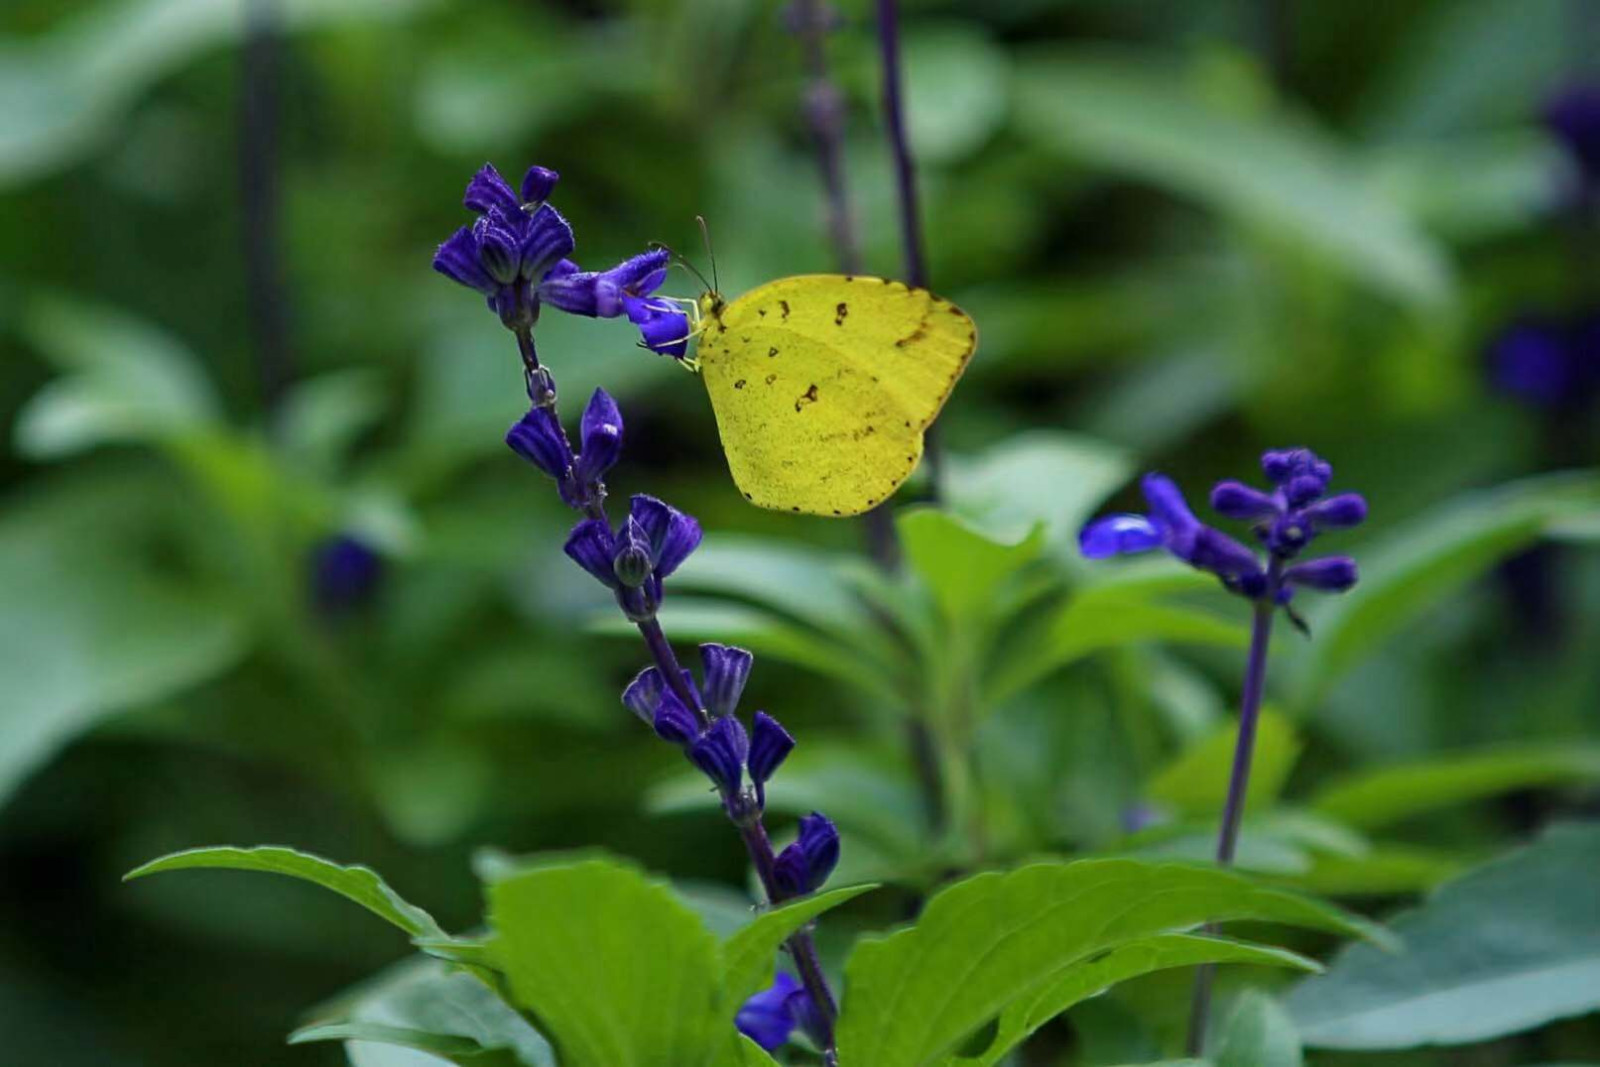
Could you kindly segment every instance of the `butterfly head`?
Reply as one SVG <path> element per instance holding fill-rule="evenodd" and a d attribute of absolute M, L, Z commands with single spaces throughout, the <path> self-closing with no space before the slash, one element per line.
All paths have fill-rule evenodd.
<path fill-rule="evenodd" d="M 721 313 L 727 304 L 721 294 L 715 290 L 709 288 L 697 298 L 697 306 L 701 320 L 715 320 L 720 322 Z"/>

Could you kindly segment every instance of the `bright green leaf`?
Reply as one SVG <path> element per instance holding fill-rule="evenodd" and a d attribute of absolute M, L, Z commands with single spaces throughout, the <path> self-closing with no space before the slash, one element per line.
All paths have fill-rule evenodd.
<path fill-rule="evenodd" d="M 1301 1045 L 1293 1021 L 1279 1002 L 1269 994 L 1260 990 L 1246 990 L 1236 998 L 1216 1034 L 1211 1059 L 1216 1067 L 1301 1067 L 1303 1060 Z"/>
<path fill-rule="evenodd" d="M 488 887 L 494 955 L 519 1005 L 531 1011 L 565 1067 L 680 1067 L 706 1059 L 714 1039 L 727 1039 L 717 1028 L 733 1024 L 717 1014 L 719 982 L 716 940 L 699 918 L 662 883 L 651 881 L 634 868 L 608 859 L 536 867 L 495 882 Z"/>
<path fill-rule="evenodd" d="M 158 858 L 131 871 L 123 877 L 128 880 L 168 871 L 198 869 L 225 869 L 279 874 L 315 884 L 345 897 L 417 938 L 446 939 L 445 933 L 428 913 L 408 903 L 390 888 L 376 872 L 364 866 L 343 866 L 313 855 L 278 846 L 247 848 L 220 846 L 182 851 Z"/>
<path fill-rule="evenodd" d="M 1600 779 L 1600 748 L 1577 744 L 1541 745 L 1452 754 L 1359 772 L 1331 783 L 1313 798 L 1312 807 L 1321 813 L 1362 829 L 1379 829 L 1424 813 L 1492 797 L 1518 789 L 1594 782 Z"/>
<path fill-rule="evenodd" d="M 1004 543 L 1016 543 L 1026 538 L 1035 527 L 1043 524 L 1048 545 L 1076 547 L 1077 533 L 1094 509 L 1109 495 L 1126 482 L 1133 469 L 1133 457 L 1127 450 L 1090 438 L 1055 432 L 1034 431 L 1012 437 L 977 456 L 951 456 L 947 493 L 951 511 L 977 529 Z M 1049 486 L 1049 492 L 1040 492 L 1040 486 Z"/>
<path fill-rule="evenodd" d="M 724 976 L 723 981 L 723 1002 L 734 1009 L 752 994 L 771 983 L 774 972 L 775 956 L 781 944 L 804 925 L 827 911 L 877 887 L 871 884 L 839 888 L 803 899 L 766 912 L 729 938 L 723 945 Z"/>
<path fill-rule="evenodd" d="M 895 520 L 902 550 L 911 569 L 927 583 L 944 614 L 949 620 L 988 616 L 1000 585 L 1038 555 L 1042 542 L 1042 531 L 1036 528 L 1017 544 L 1001 544 L 983 535 L 949 513 L 924 506 L 900 513 Z"/>
<path fill-rule="evenodd" d="M 947 888 L 932 898 L 916 924 L 893 935 L 861 942 L 847 962 L 845 1007 L 839 1030 L 841 1061 L 885 1067 L 918 1067 L 952 1051 L 958 1043 L 1017 999 L 1032 995 L 1065 968 L 1096 953 L 1161 933 L 1178 933 L 1207 921 L 1253 920 L 1283 922 L 1350 935 L 1381 936 L 1371 924 L 1328 905 L 1257 884 L 1234 871 L 1128 860 L 1086 860 L 1032 865 L 1011 872 L 978 875 Z"/>
<path fill-rule="evenodd" d="M 1595 872 L 1600 869 L 1600 825 L 1576 824 L 1555 827 L 1534 844 L 1504 855 L 1444 885 L 1419 908 L 1394 918 L 1392 926 L 1405 945 L 1402 953 L 1385 954 L 1357 945 L 1340 954 L 1326 974 L 1300 984 L 1286 1002 L 1308 1046 L 1370 1050 L 1473 1043 L 1527 1030 L 1556 1019 L 1600 1009 L 1600 895 L 1595 892 Z"/>

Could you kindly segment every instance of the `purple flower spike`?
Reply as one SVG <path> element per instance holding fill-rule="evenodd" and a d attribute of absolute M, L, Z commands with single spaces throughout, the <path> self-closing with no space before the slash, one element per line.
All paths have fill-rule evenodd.
<path fill-rule="evenodd" d="M 810 998 L 797 979 L 786 973 L 778 973 L 772 985 L 748 998 L 736 1014 L 735 1027 L 769 1053 L 786 1043 L 799 1021 L 796 1000 Z"/>
<path fill-rule="evenodd" d="M 719 717 L 733 714 L 747 682 L 753 661 L 753 655 L 744 649 L 713 643 L 707 643 L 700 646 L 702 660 L 706 709 L 714 716 Z"/>
<path fill-rule="evenodd" d="M 750 776 L 756 787 L 758 804 L 765 806 L 764 786 L 795 746 L 795 740 L 777 721 L 761 710 L 754 715 L 749 757 L 747 763 Z"/>
<path fill-rule="evenodd" d="M 564 546 L 566 554 L 592 575 L 609 588 L 617 589 L 619 585 L 614 569 L 615 546 L 613 537 L 605 521 L 591 519 L 577 523 Z"/>
<path fill-rule="evenodd" d="M 516 194 L 494 166 L 486 163 L 474 176 L 468 184 L 463 200 L 464 206 L 478 214 L 486 214 L 492 209 L 497 209 L 508 218 L 521 211 L 521 203 Z"/>
<path fill-rule="evenodd" d="M 696 520 L 659 500 L 640 493 L 632 498 L 631 515 L 644 529 L 651 542 L 655 573 L 656 577 L 664 579 L 674 572 L 699 544 L 702 538 L 702 531 Z"/>
<path fill-rule="evenodd" d="M 1325 499 L 1306 509 L 1305 515 L 1314 527 L 1320 529 L 1337 529 L 1354 527 L 1361 524 L 1367 516 L 1368 510 L 1366 501 L 1360 494 L 1346 493 Z"/>
<path fill-rule="evenodd" d="M 652 722 L 653 729 L 664 741 L 685 746 L 699 735 L 699 721 L 694 712 L 687 708 L 669 689 L 662 694 Z"/>
<path fill-rule="evenodd" d="M 1277 511 L 1278 505 L 1272 496 L 1236 481 L 1221 481 L 1213 488 L 1210 500 L 1213 509 L 1225 517 L 1238 520 L 1251 521 L 1270 516 Z"/>
<path fill-rule="evenodd" d="M 1323 592 L 1343 592 L 1354 586 L 1358 579 L 1358 568 L 1353 558 L 1339 556 L 1317 559 L 1289 567 L 1284 573 L 1284 580 L 1288 583 Z"/>
<path fill-rule="evenodd" d="M 1162 542 L 1161 533 L 1146 516 L 1130 514 L 1117 514 L 1092 522 L 1080 532 L 1079 543 L 1082 554 L 1087 558 L 1108 558 L 1116 555 L 1140 553 L 1161 547 Z"/>
<path fill-rule="evenodd" d="M 529 203 L 541 202 L 547 199 L 559 181 L 560 175 L 556 170 L 533 164 L 527 171 L 522 181 L 521 192 L 523 201 Z"/>
<path fill-rule="evenodd" d="M 743 769 L 748 750 L 748 738 L 744 728 L 737 718 L 729 716 L 718 719 L 689 746 L 688 754 L 690 759 L 718 788 L 726 797 L 737 794 L 742 783 Z"/>
<path fill-rule="evenodd" d="M 824 884 L 837 864 L 840 854 L 840 841 L 837 829 L 828 818 L 817 811 L 801 818 L 799 838 L 778 855 L 775 866 L 775 877 L 783 898 L 787 899 L 812 893 Z"/>
<path fill-rule="evenodd" d="M 657 667 L 652 666 L 641 670 L 623 692 L 622 703 L 648 725 L 653 725 L 657 709 L 667 688 Z M 701 703 L 690 672 L 685 668 L 681 673 L 686 687 L 694 698 L 697 706 Z"/>
<path fill-rule="evenodd" d="M 519 455 L 526 459 L 559 483 L 569 476 L 573 460 L 570 445 L 556 415 L 547 407 L 534 406 L 506 434 L 506 443 Z"/>
<path fill-rule="evenodd" d="M 622 447 L 623 422 L 620 410 L 612 397 L 602 389 L 597 389 L 589 401 L 581 421 L 581 451 L 575 467 L 575 476 L 580 485 L 588 486 L 600 481 L 619 459 Z"/>

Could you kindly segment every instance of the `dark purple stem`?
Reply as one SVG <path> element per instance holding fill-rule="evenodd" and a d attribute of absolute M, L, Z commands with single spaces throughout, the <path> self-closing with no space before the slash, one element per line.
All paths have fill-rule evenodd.
<path fill-rule="evenodd" d="M 682 670 L 658 620 L 652 617 L 636 624 L 660 672 L 668 685 L 685 707 L 693 710 L 699 719 L 702 730 L 710 726 L 710 717 L 690 690 L 682 675 Z"/>
<path fill-rule="evenodd" d="M 896 179 L 906 281 L 913 287 L 928 288 L 929 284 L 925 262 L 915 169 L 906 128 L 903 98 L 898 10 L 897 0 L 877 0 L 876 9 L 882 68 L 882 95 Z M 935 501 L 939 500 L 942 477 L 942 453 L 935 427 L 930 426 L 926 432 L 924 453 L 928 461 L 930 496 Z"/>
<path fill-rule="evenodd" d="M 1282 563 L 1274 557 L 1268 571 L 1267 590 L 1255 603 L 1252 633 L 1241 700 L 1238 734 L 1216 852 L 1217 864 L 1228 867 L 1233 861 L 1244 810 L 1265 679 L 1270 633 L 1281 583 Z M 1204 1050 L 1215 966 L 1203 964 L 1197 972 L 1192 1001 L 1187 1044 L 1188 1056 L 1200 1058 Z"/>

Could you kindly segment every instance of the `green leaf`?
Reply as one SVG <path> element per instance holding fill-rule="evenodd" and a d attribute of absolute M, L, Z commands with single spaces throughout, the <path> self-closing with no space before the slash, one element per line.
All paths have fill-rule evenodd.
<path fill-rule="evenodd" d="M 1600 1009 L 1600 896 L 1595 893 L 1595 872 L 1600 869 L 1600 824 L 1572 824 L 1551 829 L 1533 845 L 1508 853 L 1444 885 L 1420 907 L 1392 920 L 1406 951 L 1388 956 L 1357 945 L 1340 954 L 1325 975 L 1305 981 L 1286 1000 L 1307 1046 L 1368 1050 L 1475 1043 L 1537 1027 L 1552 1020 Z"/>
<path fill-rule="evenodd" d="M 73 483 L 40 501 L 12 505 L 0 528 L 0 677 L 6 680 L 0 715 L 0 804 L 24 779 L 65 745 L 109 716 L 167 700 L 232 668 L 250 647 L 241 610 L 181 582 L 141 559 L 135 546 L 157 526 L 128 518 L 153 500 L 162 486 L 124 477 Z"/>
<path fill-rule="evenodd" d="M 1156 774 L 1145 790 L 1147 800 L 1169 806 L 1183 815 L 1207 815 L 1222 811 L 1225 802 L 1234 749 L 1237 741 L 1237 723 L 1230 723 L 1183 752 L 1179 757 Z M 1278 799 L 1303 745 L 1289 719 L 1269 709 L 1260 714 L 1246 800 L 1247 809 L 1267 807 Z"/>
<path fill-rule="evenodd" d="M 908 564 L 930 587 L 935 599 L 947 618 L 954 620 L 989 616 L 998 588 L 1037 555 L 1042 544 L 1042 531 L 1035 527 L 1021 542 L 1009 545 L 996 542 L 945 511 L 925 506 L 902 511 L 895 519 L 901 547 Z"/>
<path fill-rule="evenodd" d="M 967 21 L 939 23 L 920 18 L 908 26 L 905 42 L 906 112 L 912 140 L 920 158 L 935 166 L 960 159 L 981 148 L 998 130 L 1006 115 L 1010 52 L 978 27 L 982 24 Z"/>
<path fill-rule="evenodd" d="M 1019 543 L 1042 524 L 1048 545 L 1075 548 L 1077 533 L 1094 509 L 1109 495 L 1125 483 L 1133 470 L 1133 456 L 1127 450 L 1090 438 L 1054 432 L 1034 431 L 1015 436 L 975 457 L 951 456 L 947 493 L 950 511 L 987 535 L 1003 543 Z M 1050 486 L 1049 492 L 1041 492 L 1039 486 Z"/>
<path fill-rule="evenodd" d="M 313 1014 L 315 1022 L 291 1036 L 291 1042 L 332 1039 L 358 1042 L 347 1046 L 352 1064 L 362 1067 L 414 1062 L 416 1057 L 361 1043 L 384 1041 L 374 1026 L 396 1031 L 385 1044 L 397 1043 L 416 1048 L 427 1047 L 409 1038 L 415 1035 L 429 1035 L 442 1046 L 458 1047 L 462 1062 L 478 1067 L 502 1061 L 536 1067 L 556 1067 L 552 1049 L 533 1027 L 483 981 L 431 959 L 413 957 L 384 971 L 327 1004 L 319 1006 Z M 352 1032 L 340 1034 L 338 1027 L 349 1027 Z"/>
<path fill-rule="evenodd" d="M 874 883 L 840 888 L 803 899 L 766 912 L 729 938 L 723 945 L 724 972 L 722 991 L 724 1007 L 731 1005 L 733 1010 L 752 994 L 771 983 L 774 972 L 775 955 L 783 942 L 804 925 L 829 910 L 878 887 Z"/>
<path fill-rule="evenodd" d="M 1323 814 L 1364 830 L 1379 829 L 1424 813 L 1485 799 L 1518 789 L 1590 783 L 1600 780 L 1600 748 L 1573 743 L 1558 746 L 1540 745 L 1451 754 L 1361 772 L 1332 782 L 1312 799 L 1312 807 Z"/>
<path fill-rule="evenodd" d="M 1553 525 L 1600 510 L 1600 480 L 1591 475 L 1556 475 L 1537 478 L 1460 498 L 1409 521 L 1380 544 L 1357 552 L 1362 572 L 1358 586 L 1341 596 L 1324 598 L 1307 612 L 1314 638 L 1295 667 L 1295 707 L 1314 708 L 1334 682 L 1420 614 L 1503 559 L 1540 538 Z"/>
<path fill-rule="evenodd" d="M 15 432 L 19 452 L 48 459 L 67 455 L 101 444 L 172 436 L 216 423 L 220 407 L 196 355 L 168 333 L 139 318 L 108 308 L 60 296 L 39 297 L 28 306 L 21 325 L 24 338 L 63 373 L 37 393 L 19 414 Z"/>
<path fill-rule="evenodd" d="M 324 1041 L 366 1041 L 415 1049 L 433 1054 L 456 1064 L 481 1063 L 486 1055 L 495 1054 L 468 1038 L 370 1022 L 349 1022 L 306 1026 L 290 1035 L 289 1044 L 297 1044 Z"/>
<path fill-rule="evenodd" d="M 1246 990 L 1236 998 L 1218 1031 L 1211 1059 L 1216 1067 L 1301 1067 L 1303 1060 L 1301 1044 L 1292 1019 L 1279 1002 L 1269 994 L 1260 990 Z"/>
<path fill-rule="evenodd" d="M 1070 967 L 1035 996 L 1016 1000 L 1002 1012 L 994 1041 L 980 1056 L 951 1058 L 947 1067 L 991 1067 L 1036 1030 L 1075 1005 L 1123 981 L 1162 970 L 1208 963 L 1233 963 L 1285 967 L 1302 971 L 1321 971 L 1317 962 L 1286 950 L 1220 938 L 1178 934 L 1164 934 L 1128 943 L 1109 952 L 1102 958 Z"/>
<path fill-rule="evenodd" d="M 717 1013 L 720 987 L 716 940 L 699 918 L 662 883 L 651 881 L 636 869 L 610 859 L 538 867 L 494 882 L 489 888 L 493 953 L 519 1005 L 533 1013 L 564 1067 L 674 1067 L 703 1061 L 733 1022 Z"/>
<path fill-rule="evenodd" d="M 1248 637 L 1242 614 L 1236 621 L 1190 607 L 1153 602 L 1145 592 L 1110 587 L 1089 589 L 1068 601 L 1055 615 L 1007 644 L 987 680 L 987 702 L 997 703 L 1073 663 L 1097 652 L 1126 645 L 1153 642 L 1194 644 L 1241 648 L 1247 644 Z"/>
<path fill-rule="evenodd" d="M 1342 270 L 1351 278 L 1413 305 L 1438 306 L 1451 296 L 1452 284 L 1444 252 L 1390 202 L 1364 186 L 1358 168 L 1335 141 L 1301 117 L 1280 110 L 1220 105 L 1191 78 L 1175 77 L 1171 59 L 1053 51 L 1035 56 L 1018 70 L 1017 116 L 1020 126 L 1046 148 L 1091 165 L 1149 181 L 1243 223 L 1293 238 Z"/>
<path fill-rule="evenodd" d="M 1068 967 L 1099 952 L 1161 933 L 1177 933 L 1208 921 L 1252 920 L 1282 922 L 1349 935 L 1381 937 L 1372 924 L 1320 902 L 1260 885 L 1237 873 L 1218 869 L 1125 860 L 1086 860 L 1067 864 L 1049 863 L 969 878 L 936 894 L 914 926 L 889 936 L 862 942 L 847 961 L 845 1006 L 839 1029 L 840 1061 L 886 1067 L 919 1067 L 948 1052 L 1019 997 L 1030 996 Z"/>
<path fill-rule="evenodd" d="M 279 874 L 315 884 L 345 897 L 417 938 L 444 940 L 448 937 L 428 913 L 407 902 L 391 889 L 375 871 L 363 866 L 343 866 L 313 855 L 282 847 L 266 846 L 251 848 L 221 846 L 180 851 L 151 861 L 124 875 L 124 881 L 169 871 L 197 869 L 225 869 Z"/>

